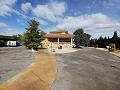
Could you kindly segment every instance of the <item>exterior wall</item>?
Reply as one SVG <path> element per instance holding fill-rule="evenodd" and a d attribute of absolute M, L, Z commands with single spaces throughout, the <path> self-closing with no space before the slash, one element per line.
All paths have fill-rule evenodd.
<path fill-rule="evenodd" d="M 71 42 L 71 38 L 59 38 L 59 41 L 62 42 Z M 48 38 L 48 41 L 53 42 L 58 42 L 58 38 Z"/>
<path fill-rule="evenodd" d="M 47 47 L 49 43 L 48 39 L 46 37 L 41 43 L 43 44 L 43 48 L 47 48 Z"/>

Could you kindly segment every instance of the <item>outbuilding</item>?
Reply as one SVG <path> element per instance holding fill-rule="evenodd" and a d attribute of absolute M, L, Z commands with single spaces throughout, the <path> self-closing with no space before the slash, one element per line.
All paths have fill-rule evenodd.
<path fill-rule="evenodd" d="M 7 41 L 6 45 L 9 46 L 17 46 L 17 45 L 16 41 Z"/>

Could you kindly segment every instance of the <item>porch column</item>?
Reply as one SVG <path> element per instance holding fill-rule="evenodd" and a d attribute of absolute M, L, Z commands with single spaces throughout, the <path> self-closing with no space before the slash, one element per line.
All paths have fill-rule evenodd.
<path fill-rule="evenodd" d="M 58 45 L 59 43 L 59 36 L 58 38 Z"/>
<path fill-rule="evenodd" d="M 71 37 L 71 47 L 73 44 L 73 39 Z"/>

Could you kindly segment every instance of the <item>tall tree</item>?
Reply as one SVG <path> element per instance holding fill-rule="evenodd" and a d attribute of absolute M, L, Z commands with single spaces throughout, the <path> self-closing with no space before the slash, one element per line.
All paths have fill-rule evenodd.
<path fill-rule="evenodd" d="M 120 49 L 120 38 L 119 36 L 116 42 L 116 48 L 119 49 Z"/>
<path fill-rule="evenodd" d="M 28 22 L 29 26 L 30 27 L 26 28 L 26 32 L 24 34 L 24 44 L 28 49 L 32 49 L 33 47 L 34 50 L 38 50 L 39 45 L 40 45 L 42 40 L 42 36 L 40 30 L 38 28 L 40 23 L 38 22 L 34 19 L 33 19 Z"/>
<path fill-rule="evenodd" d="M 100 36 L 97 41 L 98 47 L 103 48 L 103 38 L 104 37 Z"/>
<path fill-rule="evenodd" d="M 94 45 L 93 44 L 93 43 L 97 44 L 98 47 L 102 48 L 106 48 L 106 46 L 113 45 L 114 47 L 114 44 L 116 48 L 119 49 L 120 49 L 120 38 L 117 33 L 117 31 L 115 31 L 112 38 L 111 39 L 108 35 L 108 39 L 107 37 L 103 38 L 101 35 L 97 40 L 96 38 L 95 43 L 91 38 L 90 42 L 90 46 Z"/>
<path fill-rule="evenodd" d="M 77 29 L 73 34 L 75 35 L 74 40 L 76 47 L 83 46 L 88 46 L 89 40 L 91 36 L 92 35 L 90 35 L 86 33 L 83 32 L 85 31 L 81 28 L 82 29 Z"/>
<path fill-rule="evenodd" d="M 112 43 L 116 43 L 116 42 L 118 38 L 117 31 L 115 31 L 112 38 Z"/>

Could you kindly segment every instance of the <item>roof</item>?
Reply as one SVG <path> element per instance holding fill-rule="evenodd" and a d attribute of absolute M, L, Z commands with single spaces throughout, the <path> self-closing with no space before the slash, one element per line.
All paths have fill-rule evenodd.
<path fill-rule="evenodd" d="M 50 33 L 54 33 L 61 32 L 69 32 L 65 30 L 57 30 L 55 31 L 50 31 Z"/>
<path fill-rule="evenodd" d="M 71 34 L 47 34 L 43 37 L 48 38 L 59 38 L 57 37 L 62 38 L 73 38 L 75 36 Z"/>

